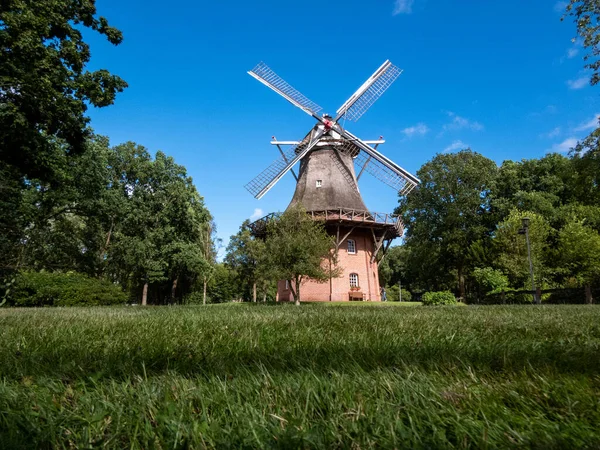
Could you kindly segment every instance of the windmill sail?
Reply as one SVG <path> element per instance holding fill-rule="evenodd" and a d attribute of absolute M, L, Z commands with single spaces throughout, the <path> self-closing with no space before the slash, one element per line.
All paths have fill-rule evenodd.
<path fill-rule="evenodd" d="M 389 186 L 395 190 L 401 195 L 407 195 L 417 184 L 400 175 L 379 161 L 372 158 L 365 152 L 361 151 L 355 160 L 355 163 L 361 167 L 364 167 L 365 172 Z"/>
<path fill-rule="evenodd" d="M 318 118 L 318 112 L 322 110 L 320 106 L 310 100 L 290 85 L 273 71 L 265 64 L 261 61 L 255 68 L 247 73 L 282 96 L 291 103 L 301 109 L 310 115 Z"/>
<path fill-rule="evenodd" d="M 255 198 L 259 199 L 263 196 L 302 158 L 316 145 L 323 134 L 323 128 L 318 127 L 310 131 L 305 138 L 297 145 L 291 147 L 279 158 L 272 163 L 255 178 L 244 186 Z"/>
<path fill-rule="evenodd" d="M 337 111 L 336 121 L 343 117 L 353 121 L 357 121 L 391 85 L 402 72 L 402 71 L 387 60 Z"/>
<path fill-rule="evenodd" d="M 342 130 L 342 135 L 354 145 L 362 150 L 357 157 L 358 163 L 362 162 L 366 172 L 397 190 L 401 194 L 406 194 L 421 182 L 419 179 L 395 163 L 351 133 L 346 130 Z M 368 165 L 364 165 L 369 157 Z"/>

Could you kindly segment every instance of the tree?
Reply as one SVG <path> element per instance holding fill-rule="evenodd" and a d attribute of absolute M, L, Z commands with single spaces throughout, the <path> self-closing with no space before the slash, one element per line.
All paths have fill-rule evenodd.
<path fill-rule="evenodd" d="M 577 174 L 572 160 L 562 155 L 555 153 L 551 153 L 542 158 L 518 161 L 504 161 L 499 170 L 492 205 L 496 215 L 496 221 L 499 222 L 505 219 L 513 208 L 535 212 L 542 215 L 548 220 L 552 220 L 557 208 L 573 201 L 575 197 Z"/>
<path fill-rule="evenodd" d="M 541 286 L 546 283 L 550 274 L 545 261 L 548 248 L 548 240 L 551 229 L 545 218 L 538 214 L 531 212 L 525 212 L 514 209 L 505 220 L 498 224 L 494 239 L 494 245 L 498 253 L 498 265 L 509 278 L 513 286 L 520 287 L 528 286 L 530 278 L 526 241 L 525 236 L 519 233 L 522 223 L 522 219 L 526 217 L 530 218 L 529 229 L 529 236 L 536 286 Z"/>
<path fill-rule="evenodd" d="M 576 25 L 576 33 L 584 47 L 588 52 L 584 57 L 585 64 L 584 68 L 591 71 L 590 85 L 597 85 L 600 81 L 600 0 L 570 0 L 562 20 L 570 16 Z M 573 153 L 573 159 L 578 171 L 578 198 L 580 202 L 590 205 L 598 204 L 600 200 L 600 128 L 596 127 L 585 139 L 577 144 Z"/>
<path fill-rule="evenodd" d="M 235 271 L 230 268 L 227 264 L 221 263 L 217 263 L 214 268 L 211 278 L 208 284 L 208 297 L 211 303 L 221 303 L 239 299 L 240 295 L 238 282 L 237 284 Z"/>
<path fill-rule="evenodd" d="M 593 303 L 591 291 L 591 284 L 600 278 L 600 234 L 592 228 L 587 227 L 583 221 L 573 219 L 559 232 L 559 250 L 563 261 L 570 275 L 577 280 L 578 284 L 585 286 L 586 294 L 586 302 L 590 304 Z"/>
<path fill-rule="evenodd" d="M 84 69 L 91 55 L 89 46 L 83 41 L 82 28 L 89 28 L 105 36 L 110 43 L 117 45 L 122 42 L 122 33 L 109 25 L 106 19 L 96 15 L 95 0 L 5 0 L 0 3 L 0 100 L 0 161 L 15 168 L 19 176 L 49 180 L 52 176 L 53 168 L 52 161 L 57 150 L 67 154 L 78 154 L 83 152 L 90 132 L 87 128 L 90 119 L 84 115 L 88 106 L 103 107 L 112 104 L 117 93 L 122 91 L 127 85 L 122 79 L 103 69 L 91 72 Z"/>
<path fill-rule="evenodd" d="M 250 222 L 246 219 L 236 235 L 232 236 L 227 247 L 227 253 L 225 259 L 226 263 L 236 272 L 242 291 L 250 296 L 250 290 L 252 290 L 251 298 L 255 303 L 257 299 L 257 284 L 260 284 L 264 296 L 272 279 L 269 273 L 268 266 L 264 263 L 265 257 L 265 241 L 252 236 L 249 226 Z"/>
<path fill-rule="evenodd" d="M 473 272 L 473 277 L 478 286 L 485 295 L 505 292 L 509 286 L 509 279 L 501 271 L 490 267 L 486 267 L 484 268 L 476 268 Z"/>
<path fill-rule="evenodd" d="M 577 35 L 582 41 L 583 46 L 589 51 L 584 57 L 586 69 L 590 69 L 592 72 L 590 83 L 594 86 L 600 82 L 600 1 L 596 0 L 570 0 L 565 13 L 561 20 L 563 20 L 567 17 L 572 17 L 577 29 Z"/>
<path fill-rule="evenodd" d="M 62 181 L 57 184 L 30 179 L 26 185 L 12 188 L 20 197 L 14 217 L 20 218 L 13 227 L 14 233 L 7 236 L 12 246 L 6 250 L 14 269 L 43 269 L 53 271 L 78 271 L 93 277 L 108 279 L 137 294 L 141 287 L 143 304 L 147 301 L 149 295 L 158 301 L 176 301 L 177 293 L 189 288 L 197 277 L 209 270 L 210 266 L 204 258 L 205 227 L 212 219 L 185 168 L 161 152 L 153 159 L 145 148 L 132 142 L 109 148 L 108 139 L 94 135 L 83 154 L 69 157 L 59 152 L 54 163 L 55 180 Z"/>
<path fill-rule="evenodd" d="M 210 215 L 183 166 L 177 165 L 172 158 L 158 151 L 153 162 L 145 148 L 130 142 L 116 147 L 112 167 L 113 179 L 109 190 L 117 189 L 124 204 L 119 206 L 119 225 L 114 233 L 111 262 L 116 262 L 122 276 L 129 278 L 133 285 L 142 284 L 142 304 L 146 304 L 149 286 L 169 280 L 170 286 L 170 300 L 174 300 L 180 276 L 203 276 L 205 288 L 215 259 L 213 240 L 214 226 Z"/>
<path fill-rule="evenodd" d="M 400 282 L 406 282 L 406 273 L 408 268 L 406 266 L 408 249 L 404 246 L 394 246 L 389 249 L 386 254 L 385 257 L 378 267 L 379 280 L 381 285 L 386 286 L 396 285 Z"/>
<path fill-rule="evenodd" d="M 301 295 L 301 283 L 308 278 L 320 282 L 328 281 L 330 276 L 338 276 L 339 272 L 334 264 L 324 263 L 334 258 L 334 240 L 327 234 L 323 223 L 313 220 L 300 205 L 289 209 L 279 217 L 271 220 L 267 225 L 266 252 L 266 263 L 271 269 L 274 277 L 289 281 L 291 291 L 296 305 L 300 305 Z"/>
<path fill-rule="evenodd" d="M 203 305 L 206 305 L 207 292 L 208 284 L 214 275 L 217 265 L 217 245 L 220 241 L 216 237 L 216 227 L 212 220 L 205 223 L 200 230 L 200 247 L 202 256 L 206 264 L 205 269 L 202 274 L 203 282 Z"/>
<path fill-rule="evenodd" d="M 409 196 L 401 197 L 396 213 L 401 214 L 407 228 L 406 243 L 411 257 L 410 264 L 420 267 L 425 283 L 438 289 L 443 289 L 442 283 L 446 283 L 453 279 L 461 297 L 465 297 L 465 278 L 469 269 L 469 262 L 466 250 L 475 242 L 482 240 L 489 240 L 494 221 L 491 209 L 491 196 L 496 183 L 497 167 L 493 161 L 469 150 L 464 150 L 454 154 L 439 154 L 420 169 L 418 175 L 422 182 Z"/>

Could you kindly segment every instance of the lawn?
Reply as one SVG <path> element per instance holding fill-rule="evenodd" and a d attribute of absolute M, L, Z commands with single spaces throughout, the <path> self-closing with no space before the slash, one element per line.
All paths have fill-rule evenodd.
<path fill-rule="evenodd" d="M 391 307 L 384 305 L 345 306 L 327 305 L 277 306 L 236 304 L 187 307 L 131 307 L 51 309 L 0 309 L 0 448 L 201 448 L 205 447 L 262 448 L 387 448 L 510 447 L 565 448 L 600 447 L 600 308 L 591 306 Z"/>

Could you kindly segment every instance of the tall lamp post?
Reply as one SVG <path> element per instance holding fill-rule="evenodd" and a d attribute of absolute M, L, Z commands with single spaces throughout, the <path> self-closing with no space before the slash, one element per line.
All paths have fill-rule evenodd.
<path fill-rule="evenodd" d="M 522 227 L 519 231 L 519 234 L 525 234 L 527 247 L 528 258 L 529 268 L 532 286 L 534 304 L 539 304 L 541 299 L 538 299 L 536 290 L 533 265 L 531 255 L 530 243 L 528 230 L 529 228 L 530 220 L 527 216 L 522 219 Z"/>

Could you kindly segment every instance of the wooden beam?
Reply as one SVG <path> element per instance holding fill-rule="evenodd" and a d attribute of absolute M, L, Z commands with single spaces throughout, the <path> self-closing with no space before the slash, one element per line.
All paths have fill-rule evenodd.
<path fill-rule="evenodd" d="M 278 143 L 276 145 L 283 158 L 286 163 L 290 163 L 285 155 L 285 154 Z M 295 173 L 293 168 L 291 169 L 290 169 L 292 174 L 296 180 L 297 181 L 298 181 L 298 177 Z"/>
<path fill-rule="evenodd" d="M 379 263 L 381 263 L 384 259 L 387 254 L 387 252 L 393 240 L 393 238 L 391 238 L 387 240 L 384 247 L 382 256 L 378 262 Z"/>
<path fill-rule="evenodd" d="M 387 233 L 384 232 L 380 239 L 378 241 L 376 240 L 374 231 L 372 229 L 373 236 L 375 240 L 376 244 L 376 247 L 372 255 L 371 260 L 372 264 L 375 260 L 377 256 L 377 254 L 381 247 L 385 238 Z"/>

